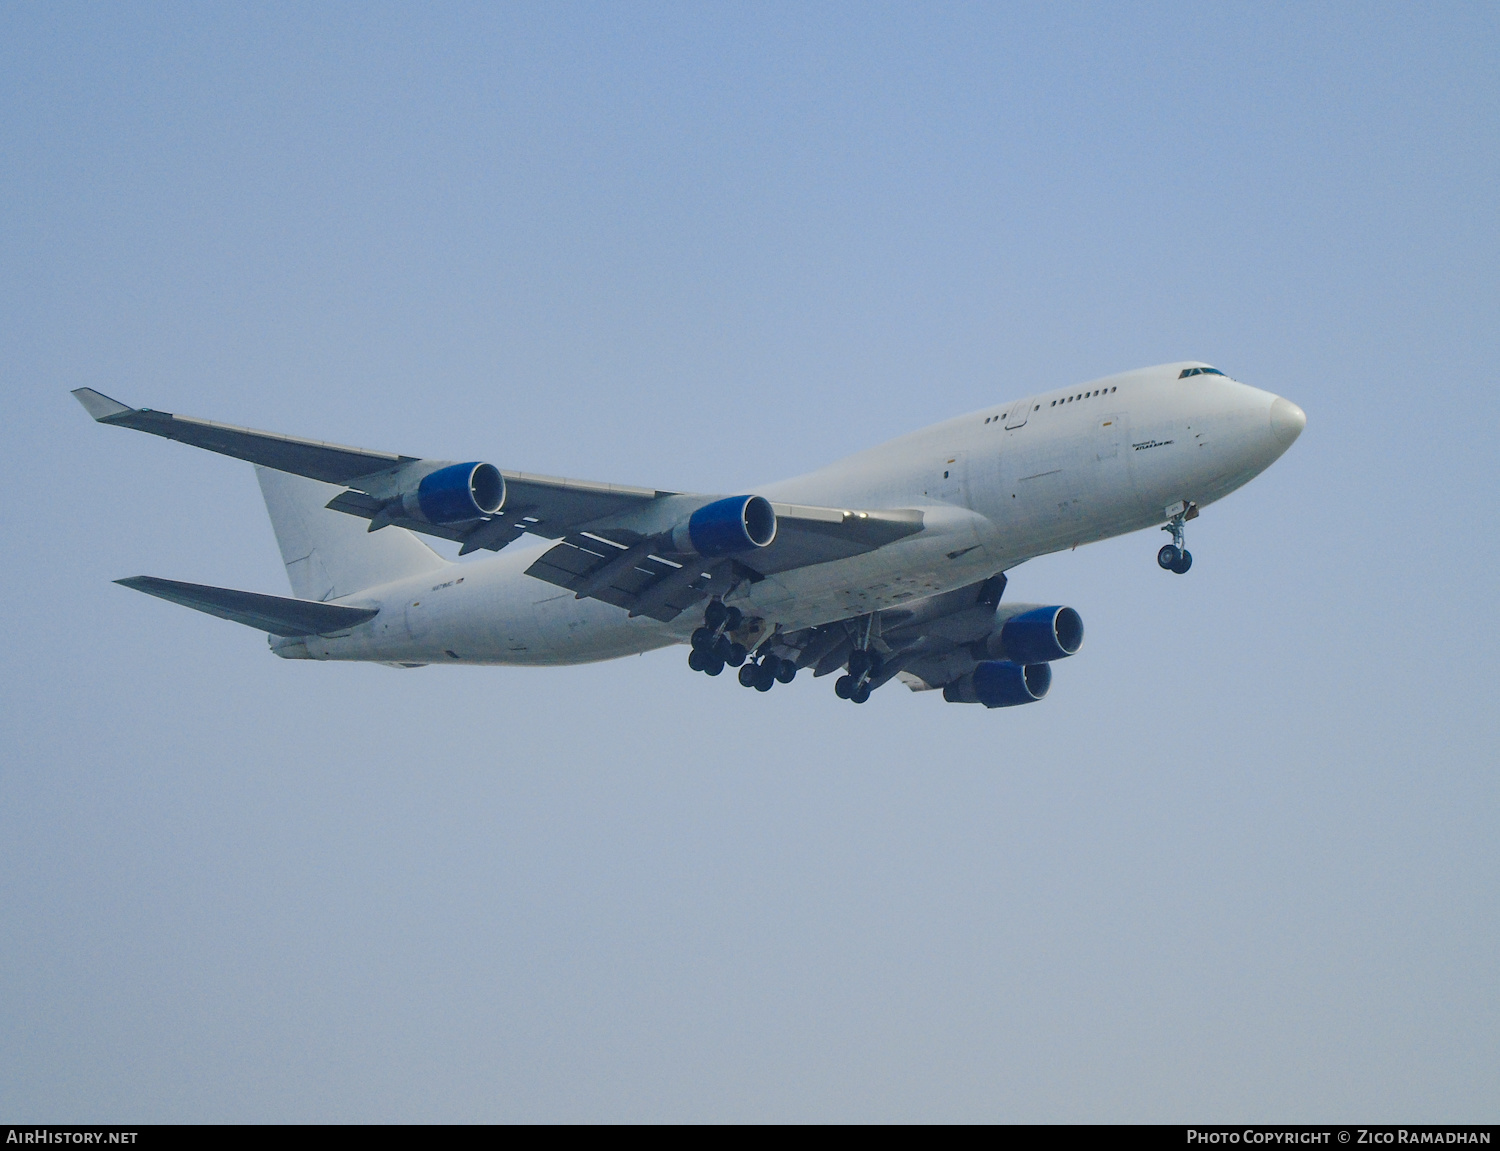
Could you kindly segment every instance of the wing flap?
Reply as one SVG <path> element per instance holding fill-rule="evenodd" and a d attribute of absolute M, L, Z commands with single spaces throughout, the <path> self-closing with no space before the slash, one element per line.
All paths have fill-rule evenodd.
<path fill-rule="evenodd" d="M 736 555 L 733 560 L 710 560 L 672 550 L 668 534 L 649 536 L 619 528 L 568 533 L 529 567 L 526 574 L 574 592 L 578 598 L 594 598 L 666 622 L 702 599 L 729 589 L 733 583 L 865 553 L 922 530 L 923 518 L 921 510 L 863 511 L 781 504 L 773 506 L 777 513 L 777 536 L 769 547 Z"/>
<path fill-rule="evenodd" d="M 619 539 L 606 539 L 599 533 L 571 533 L 530 565 L 525 574 L 574 592 L 577 598 L 594 598 L 629 611 L 631 615 L 645 615 L 665 623 L 736 578 L 732 561 L 704 559 L 652 548 L 658 540 L 616 530 L 609 533 Z"/>
<path fill-rule="evenodd" d="M 142 576 L 114 581 L 119 584 L 212 615 L 284 637 L 322 635 L 344 631 L 377 615 L 378 609 L 357 608 Z"/>
<path fill-rule="evenodd" d="M 615 530 L 610 533 L 615 539 L 606 538 L 602 533 L 571 533 L 531 564 L 525 574 L 574 592 L 578 598 L 595 598 L 615 606 L 634 612 L 646 590 L 681 570 L 681 566 L 652 553 L 651 541 L 636 534 Z M 673 603 L 662 602 L 641 613 L 665 622 L 676 616 L 686 606 L 707 593 L 684 592 L 670 597 Z"/>

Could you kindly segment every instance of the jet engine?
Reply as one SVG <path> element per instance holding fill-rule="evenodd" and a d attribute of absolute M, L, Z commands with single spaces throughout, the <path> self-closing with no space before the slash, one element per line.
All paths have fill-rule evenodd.
<path fill-rule="evenodd" d="M 981 703 L 988 708 L 1006 707 L 1038 701 L 1046 695 L 1051 683 L 1051 668 L 1046 662 L 1024 665 L 1009 661 L 989 660 L 979 662 L 971 672 L 947 684 L 943 689 L 944 700 L 956 703 Z"/>
<path fill-rule="evenodd" d="M 1072 608 L 1060 606 L 1033 607 L 1011 616 L 985 642 L 985 653 L 995 658 L 1025 665 L 1042 664 L 1075 654 L 1081 646 L 1084 628 L 1080 615 Z"/>
<path fill-rule="evenodd" d="M 503 506 L 506 495 L 505 481 L 498 469 L 489 463 L 471 462 L 451 465 L 428 473 L 412 488 L 401 492 L 396 499 L 402 516 L 438 525 L 451 525 L 474 521 L 495 514 Z"/>
<path fill-rule="evenodd" d="M 777 517 L 769 501 L 759 496 L 736 496 L 715 501 L 697 509 L 686 521 L 671 532 L 672 546 L 676 551 L 710 557 L 719 557 L 766 547 L 774 540 L 777 530 Z"/>

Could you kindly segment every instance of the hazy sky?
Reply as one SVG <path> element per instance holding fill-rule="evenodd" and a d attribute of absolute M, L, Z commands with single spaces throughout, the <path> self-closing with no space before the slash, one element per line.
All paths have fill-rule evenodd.
<path fill-rule="evenodd" d="M 1495 4 L 1201 5 L 146 6 L 0 7 L 0 460 L 8 657 L 0 674 L 0 1111 L 7 1120 L 1500 1120 L 1500 899 L 1496 439 L 1500 418 L 1500 18 Z M 579 669 L 390 668 L 277 661 L 261 635 L 112 585 L 140 573 L 285 594 L 288 588 L 250 466 L 90 422 L 67 390 L 86 385 L 136 404 L 372 447 L 674 489 L 733 492 L 979 406 L 1137 366 L 1197 357 L 1304 406 L 1308 431 L 1271 471 L 1190 524 L 1191 575 L 1159 572 L 1154 531 L 1031 562 L 1011 573 L 1013 597 L 1076 606 L 1089 632 L 1042 705 L 991 712 L 890 685 L 859 709 L 808 677 L 764 695 L 689 672 L 681 649 Z"/>

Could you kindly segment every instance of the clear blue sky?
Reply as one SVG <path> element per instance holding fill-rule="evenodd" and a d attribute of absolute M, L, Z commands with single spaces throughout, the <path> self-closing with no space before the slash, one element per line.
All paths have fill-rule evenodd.
<path fill-rule="evenodd" d="M 1500 908 L 1496 429 L 1500 422 L 1500 18 L 1494 5 L 557 5 L 526 6 L 8 5 L 0 12 L 0 458 L 8 653 L 0 680 L 0 1107 L 6 1120 L 866 1119 L 1490 1121 L 1500 1118 Z M 1192 575 L 1159 573 L 1151 532 L 1032 562 L 1012 573 L 1016 598 L 1075 605 L 1090 631 L 1043 705 L 993 713 L 890 687 L 857 709 L 808 679 L 765 696 L 688 672 L 680 650 L 580 669 L 392 669 L 278 662 L 261 635 L 114 587 L 112 578 L 150 574 L 285 594 L 286 582 L 249 466 L 91 423 L 66 392 L 84 385 L 148 406 L 368 446 L 668 488 L 729 492 L 1024 392 L 1178 358 L 1200 358 L 1303 405 L 1309 429 L 1274 469 L 1191 524 Z"/>

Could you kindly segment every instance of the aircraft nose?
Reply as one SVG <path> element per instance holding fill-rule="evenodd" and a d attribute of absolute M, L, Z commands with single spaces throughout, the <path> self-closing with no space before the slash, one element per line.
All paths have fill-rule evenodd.
<path fill-rule="evenodd" d="M 1273 436 L 1285 451 L 1299 436 L 1306 426 L 1306 414 L 1298 405 L 1278 396 L 1271 406 L 1269 416 L 1270 428 Z"/>

